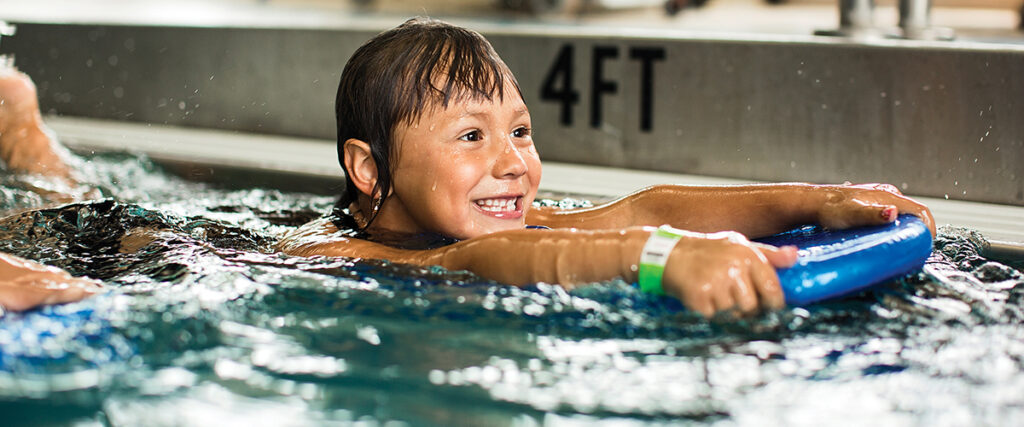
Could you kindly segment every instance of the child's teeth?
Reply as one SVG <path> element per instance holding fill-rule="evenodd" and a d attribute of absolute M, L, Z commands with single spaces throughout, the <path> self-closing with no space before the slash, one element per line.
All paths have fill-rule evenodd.
<path fill-rule="evenodd" d="M 487 211 L 495 212 L 510 211 L 515 209 L 515 199 L 487 199 L 485 200 L 478 200 L 476 203 L 483 209 Z"/>

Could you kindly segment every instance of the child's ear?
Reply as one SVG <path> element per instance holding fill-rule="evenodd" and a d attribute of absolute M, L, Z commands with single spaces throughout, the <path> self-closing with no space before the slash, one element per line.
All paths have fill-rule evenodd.
<path fill-rule="evenodd" d="M 348 139 L 343 145 L 345 169 L 348 171 L 348 177 L 359 190 L 364 194 L 373 198 L 373 193 L 378 177 L 378 170 L 375 162 L 372 156 L 369 144 L 363 141 L 356 139 Z"/>

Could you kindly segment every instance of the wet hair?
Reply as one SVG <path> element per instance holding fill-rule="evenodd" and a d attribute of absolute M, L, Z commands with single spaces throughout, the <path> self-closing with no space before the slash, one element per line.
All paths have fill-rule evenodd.
<path fill-rule="evenodd" d="M 378 193 L 385 197 L 390 193 L 392 185 L 391 165 L 396 151 L 395 131 L 400 124 L 413 125 L 429 108 L 446 108 L 450 103 L 471 100 L 503 100 L 507 83 L 516 89 L 515 95 L 522 97 L 517 81 L 486 39 L 477 32 L 428 18 L 414 18 L 391 30 L 381 33 L 357 49 L 344 67 L 336 97 L 337 153 L 346 178 L 346 186 L 336 206 L 344 208 L 357 199 L 359 192 L 350 178 L 344 162 L 344 143 L 353 138 L 367 142 L 378 171 L 378 178 L 371 195 Z M 377 215 L 376 208 L 367 219 L 368 226 Z"/>

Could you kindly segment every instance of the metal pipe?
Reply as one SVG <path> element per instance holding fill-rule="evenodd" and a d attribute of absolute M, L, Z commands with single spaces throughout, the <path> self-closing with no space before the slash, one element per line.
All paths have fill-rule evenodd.
<path fill-rule="evenodd" d="M 10 36 L 14 35 L 15 31 L 15 26 L 8 24 L 4 21 L 0 20 L 0 42 L 2 42 L 3 36 Z M 4 54 L 0 54 L 0 68 L 13 66 L 13 57 Z"/>
<path fill-rule="evenodd" d="M 902 33 L 902 38 L 913 39 L 946 40 L 950 40 L 954 38 L 954 34 L 951 28 L 937 27 L 932 27 L 930 17 L 932 4 L 932 0 L 899 0 L 899 7 L 900 18 L 899 23 Z"/>
<path fill-rule="evenodd" d="M 815 31 L 816 35 L 834 36 L 864 38 L 882 37 L 882 33 L 874 26 L 874 16 L 875 0 L 838 0 L 839 8 L 840 23 L 839 28 L 832 30 L 819 30 Z"/>
<path fill-rule="evenodd" d="M 932 2 L 931 0 L 899 0 L 899 11 L 900 15 L 899 24 L 905 31 L 910 31 L 926 29 L 931 26 L 930 17 Z"/>
<path fill-rule="evenodd" d="M 874 0 L 839 0 L 840 24 L 840 31 L 855 31 L 874 28 L 874 8 L 875 4 Z"/>

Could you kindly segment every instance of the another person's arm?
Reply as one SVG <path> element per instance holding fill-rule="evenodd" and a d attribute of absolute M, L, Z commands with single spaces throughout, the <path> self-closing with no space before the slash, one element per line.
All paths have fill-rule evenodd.
<path fill-rule="evenodd" d="M 578 231 L 574 230 L 517 230 L 494 233 L 433 250 L 402 250 L 366 241 L 337 235 L 329 220 L 319 220 L 308 224 L 281 241 L 277 248 L 286 253 L 305 256 L 316 255 L 377 259 L 416 265 L 439 265 L 451 270 L 468 270 L 483 277 L 503 283 L 521 286 L 539 282 L 558 284 L 570 289 L 578 285 L 617 278 L 632 282 L 636 281 L 640 254 L 652 231 L 650 227 L 631 227 L 621 230 Z M 721 233 L 710 235 L 692 233 L 683 237 L 671 252 L 665 270 L 662 284 L 666 293 L 680 299 L 685 305 L 708 316 L 718 311 L 734 309 L 747 314 L 761 307 L 780 308 L 784 301 L 774 268 L 792 265 L 795 260 L 795 250 L 752 245 L 738 233 Z"/>
<path fill-rule="evenodd" d="M 914 214 L 922 219 L 935 234 L 934 220 L 927 207 L 899 193 L 893 186 L 884 184 L 850 185 L 769 184 L 730 186 L 698 186 L 660 185 L 647 188 L 607 204 L 591 208 L 572 210 L 560 210 L 552 208 L 535 208 L 530 211 L 527 223 L 555 228 L 613 229 L 639 225 L 655 226 L 665 224 L 698 232 L 736 231 L 752 238 L 767 236 L 804 224 L 818 223 L 831 228 L 842 228 L 891 222 L 900 213 Z"/>
<path fill-rule="evenodd" d="M 74 277 L 59 268 L 48 266 L 4 253 L 0 253 L 0 308 L 15 311 L 23 311 L 42 305 L 65 303 L 80 300 L 100 290 L 98 282 L 87 279 Z"/>
<path fill-rule="evenodd" d="M 61 203 L 98 197 L 100 193 L 95 189 L 79 182 L 74 171 L 69 162 L 72 156 L 67 149 L 59 144 L 44 124 L 39 109 L 35 87 L 29 77 L 7 64 L 0 57 L 0 157 L 6 170 L 11 172 L 44 176 L 50 178 L 42 187 L 30 188 L 48 201 Z"/>

